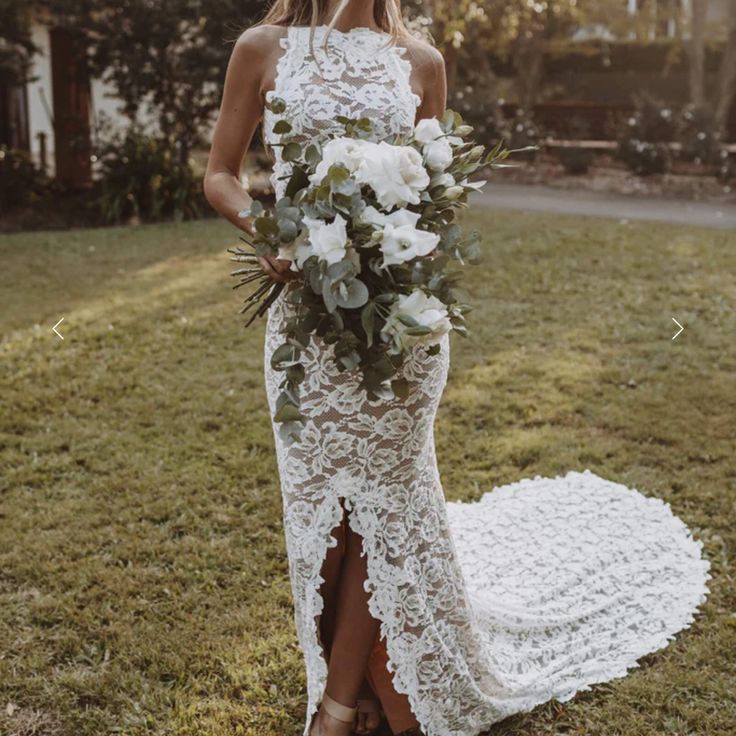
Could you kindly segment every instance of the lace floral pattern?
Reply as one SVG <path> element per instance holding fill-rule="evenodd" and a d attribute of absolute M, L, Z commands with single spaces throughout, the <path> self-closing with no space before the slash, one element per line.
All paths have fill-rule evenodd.
<path fill-rule="evenodd" d="M 411 66 L 402 47 L 390 44 L 390 36 L 365 28 L 356 28 L 349 32 L 331 31 L 326 49 L 323 45 L 326 27 L 317 25 L 311 49 L 309 39 L 310 28 L 291 26 L 280 40 L 280 46 L 284 50 L 279 59 L 274 89 L 266 93 L 266 102 L 278 97 L 287 101 L 287 110 L 294 135 L 303 134 L 304 139 L 343 129 L 336 121 L 337 116 L 364 116 L 372 119 L 378 140 L 412 130 L 419 98 L 412 90 L 410 84 Z M 278 196 L 282 194 L 291 169 L 277 154 L 271 181 Z M 273 132 L 273 126 L 279 117 L 266 108 L 264 112 L 264 128 L 266 139 L 271 143 L 279 140 Z"/>
<path fill-rule="evenodd" d="M 475 504 L 446 504 L 436 463 L 433 424 L 449 368 L 449 341 L 446 335 L 434 357 L 417 347 L 401 369 L 411 388 L 405 400 L 369 401 L 354 373 L 338 372 L 331 359 L 331 348 L 316 338 L 305 353 L 302 405 L 308 421 L 299 444 L 285 447 L 274 429 L 283 500 L 284 523 L 298 639 L 305 658 L 308 687 L 305 733 L 321 698 L 327 671 L 318 634 L 317 617 L 322 613 L 321 568 L 327 549 L 337 544 L 330 531 L 341 522 L 341 498 L 350 512 L 350 526 L 364 538 L 371 612 L 380 622 L 396 690 L 405 694 L 427 736 L 473 736 L 510 714 L 528 710 L 554 697 L 562 701 L 595 683 L 624 675 L 640 656 L 659 648 L 691 621 L 696 608 L 705 597 L 708 565 L 684 524 L 661 502 L 588 473 L 571 473 L 563 478 L 528 480 L 492 491 Z M 286 101 L 293 128 L 307 137 L 329 131 L 337 115 L 370 115 L 381 137 L 409 131 L 419 102 L 409 85 L 410 66 L 399 47 L 384 48 L 389 37 L 366 29 L 331 33 L 328 50 L 319 49 L 324 28 L 319 26 L 314 42 L 325 77 L 320 77 L 308 45 L 309 28 L 290 28 L 284 39 L 274 92 Z M 280 331 L 293 310 L 285 291 L 268 313 L 264 354 L 267 396 L 273 414 L 282 375 L 270 368 L 270 356 L 281 341 Z M 277 160 L 272 181 L 280 197 L 290 164 Z M 264 120 L 267 138 L 274 143 L 273 117 L 267 109 Z"/>

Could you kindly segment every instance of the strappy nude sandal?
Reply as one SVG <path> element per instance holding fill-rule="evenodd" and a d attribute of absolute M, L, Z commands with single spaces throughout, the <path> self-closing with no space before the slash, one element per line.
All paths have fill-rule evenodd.
<path fill-rule="evenodd" d="M 334 719 L 347 724 L 353 724 L 358 707 L 350 707 L 340 704 L 332 698 L 325 692 L 321 702 L 321 708 Z M 309 736 L 323 736 L 323 732 L 318 710 L 313 717 L 310 727 Z"/>
<path fill-rule="evenodd" d="M 374 728 L 360 730 L 356 728 L 353 732 L 361 736 L 370 736 L 378 731 L 383 720 L 384 715 L 379 701 L 374 698 L 367 699 L 357 699 L 357 714 L 378 714 L 379 722 Z"/>

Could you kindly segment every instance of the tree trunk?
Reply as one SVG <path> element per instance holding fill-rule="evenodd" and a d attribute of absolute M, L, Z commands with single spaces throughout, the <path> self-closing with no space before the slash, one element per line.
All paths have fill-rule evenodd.
<path fill-rule="evenodd" d="M 544 39 L 541 33 L 533 30 L 527 33 L 521 34 L 515 45 L 513 58 L 516 75 L 516 84 L 520 106 L 531 115 L 536 102 L 541 81 L 543 67 Z"/>
<path fill-rule="evenodd" d="M 722 135 L 727 127 L 729 113 L 736 97 L 736 0 L 731 0 L 729 10 L 731 14 L 729 31 L 719 71 L 716 89 L 715 112 L 715 127 Z"/>
<path fill-rule="evenodd" d="M 687 46 L 687 50 L 689 58 L 689 80 L 690 102 L 695 108 L 701 108 L 705 102 L 705 28 L 708 0 L 691 0 L 692 15 L 691 22 L 691 37 Z"/>

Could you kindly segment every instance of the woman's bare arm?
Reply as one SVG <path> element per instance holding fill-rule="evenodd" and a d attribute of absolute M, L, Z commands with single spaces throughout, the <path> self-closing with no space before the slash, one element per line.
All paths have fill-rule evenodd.
<path fill-rule="evenodd" d="M 227 68 L 221 105 L 212 138 L 212 144 L 204 180 L 204 192 L 208 201 L 217 212 L 241 229 L 250 232 L 250 218 L 238 218 L 238 212 L 250 205 L 252 199 L 240 179 L 241 165 L 263 113 L 265 91 L 264 85 L 275 62 L 273 55 L 281 29 L 270 26 L 257 26 L 244 32 L 235 44 Z M 265 257 L 261 262 L 265 272 L 277 281 L 285 280 L 289 262 Z"/>
<path fill-rule="evenodd" d="M 417 110 L 416 117 L 416 123 L 421 119 L 435 117 L 441 119 L 446 109 L 447 93 L 447 85 L 445 63 L 442 54 L 434 47 L 421 41 L 415 41 L 410 51 L 413 67 L 412 75 L 420 87 L 422 100 Z"/>

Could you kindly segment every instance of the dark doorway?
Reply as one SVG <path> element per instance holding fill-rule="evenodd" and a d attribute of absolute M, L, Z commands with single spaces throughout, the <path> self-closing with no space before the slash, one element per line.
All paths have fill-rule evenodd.
<path fill-rule="evenodd" d="M 0 71 L 0 144 L 13 148 L 29 151 L 29 135 L 27 98 L 25 85 L 19 85 L 7 75 Z"/>
<path fill-rule="evenodd" d="M 54 144 L 57 181 L 73 188 L 89 183 L 91 174 L 90 157 L 90 87 L 86 56 L 86 46 L 80 36 L 65 28 L 55 28 L 50 30 L 54 120 Z"/>

